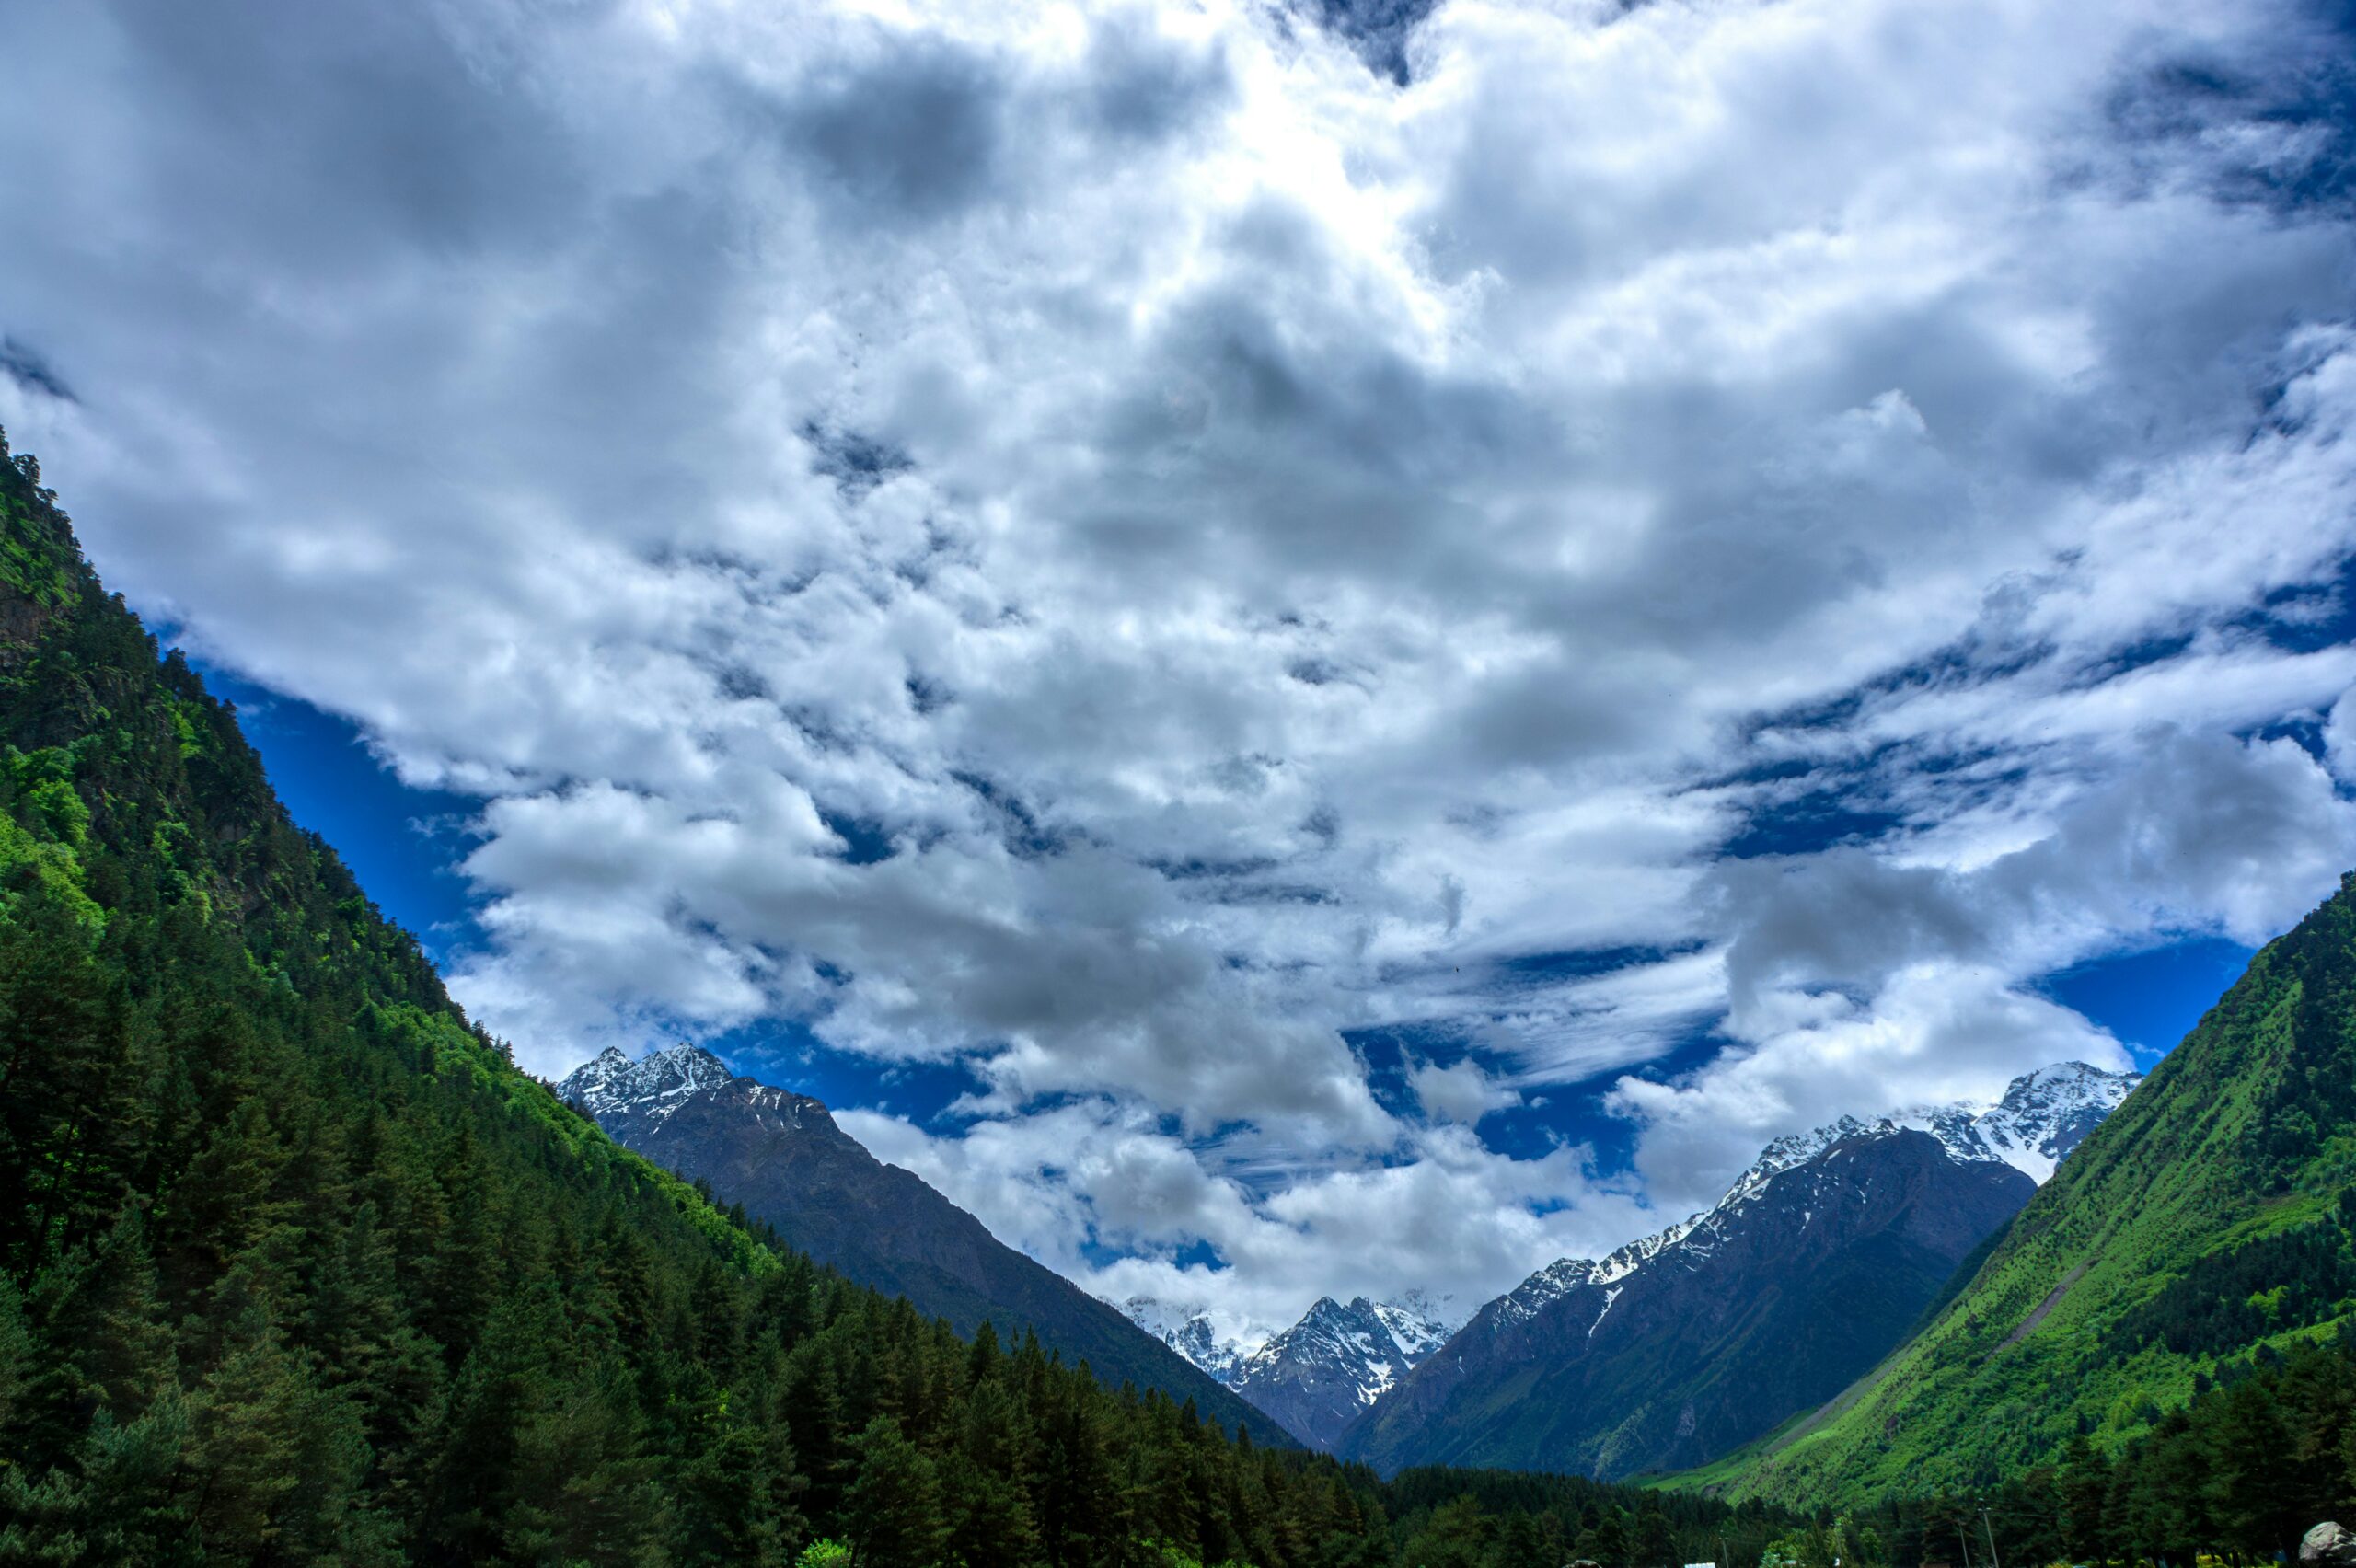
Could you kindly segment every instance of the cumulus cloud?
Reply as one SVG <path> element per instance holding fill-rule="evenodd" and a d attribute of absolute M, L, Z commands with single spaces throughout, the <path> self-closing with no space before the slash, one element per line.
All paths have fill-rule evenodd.
<path fill-rule="evenodd" d="M 1409 1074 L 1409 1083 L 1426 1115 L 1437 1122 L 1473 1124 L 1488 1113 L 1521 1104 L 1521 1093 L 1497 1081 L 1475 1061 L 1466 1059 L 1443 1066 L 1426 1063 L 1417 1065 Z"/>
<path fill-rule="evenodd" d="M 1330 1164 L 1266 1190 L 1239 1172 L 1207 1171 L 1200 1152 L 1149 1117 L 1097 1100 L 1022 1116 L 981 1120 L 953 1137 L 935 1136 L 900 1118 L 853 1111 L 839 1120 L 880 1158 L 912 1170 L 981 1218 L 995 1233 L 1116 1302 L 1142 1294 L 1210 1317 L 1218 1331 L 1250 1344 L 1289 1325 L 1317 1294 L 1384 1296 L 1408 1281 L 1429 1282 L 1465 1314 L 1530 1273 L 1529 1259 L 1595 1251 L 1661 1220 L 1625 1182 L 1596 1178 L 1588 1148 L 1565 1146 L 1537 1159 L 1510 1159 L 1487 1149 L 1462 1125 L 1438 1125 L 1412 1134 L 1392 1159 Z"/>
<path fill-rule="evenodd" d="M 2325 109 L 2348 40 L 2297 0 L 1425 3 L 1085 9 L 1055 3 L 779 13 L 717 4 L 390 8 L 360 22 L 286 3 L 220 18 L 132 1 L 12 11 L 0 40 L 42 65 L 0 102 L 15 235 L 0 261 L 0 424 L 43 458 L 108 577 L 220 663 L 352 719 L 402 777 L 479 799 L 469 876 L 485 940 L 453 963 L 456 991 L 545 1071 L 607 1043 L 799 1020 L 849 1063 L 962 1065 L 974 1092 L 924 1128 L 847 1109 L 847 1123 L 1081 1278 L 1207 1293 L 1262 1322 L 1331 1289 L 1480 1286 L 1649 1224 L 1657 1208 L 1588 1167 L 1572 1122 L 1550 1152 L 1508 1159 L 1480 1143 L 1484 1122 L 1605 1102 L 1642 1133 L 1636 1177 L 1673 1209 L 1790 1125 L 1890 1097 L 1983 1091 L 2057 1054 L 2119 1060 L 2115 1042 L 2035 990 L 2052 967 L 2197 931 L 2255 941 L 2295 917 L 2350 859 L 2343 574 L 2356 532 L 2356 342 L 2347 329 L 2349 132 Z M 1471 1046 L 1387 1105 L 1351 1032 L 1412 1020 Z"/>
<path fill-rule="evenodd" d="M 1717 876 L 1727 929 L 1728 1052 L 1675 1083 L 1622 1078 L 1611 1101 L 1647 1129 L 1639 1161 L 1662 1203 L 1703 1202 L 1743 1166 L 1745 1129 L 1754 1141 L 1848 1113 L 1866 1114 L 1981 1097 L 2013 1076 L 2055 1061 L 2080 1060 L 2118 1070 L 2133 1065 L 2116 1039 L 2031 988 L 2034 978 L 2116 948 L 2125 933 L 2149 940 L 2216 933 L 2255 945 L 2289 926 L 2333 890 L 2356 856 L 2356 811 L 2314 756 L 2289 740 L 2243 742 L 2168 732 L 2141 735 L 2131 770 L 2065 801 L 2032 842 L 1976 862 L 1947 847 L 1894 842 L 1734 865 Z"/>
<path fill-rule="evenodd" d="M 2356 782 L 2356 690 L 2341 696 L 2329 709 L 2323 730 L 2327 763 L 2334 778 L 2343 784 Z"/>

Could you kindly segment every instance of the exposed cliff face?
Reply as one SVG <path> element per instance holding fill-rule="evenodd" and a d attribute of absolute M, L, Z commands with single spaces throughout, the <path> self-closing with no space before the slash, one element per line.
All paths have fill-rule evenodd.
<path fill-rule="evenodd" d="M 1256 1436 L 1282 1441 L 1268 1420 L 1113 1309 L 991 1236 L 981 1223 L 907 1170 L 881 1162 L 838 1127 L 821 1101 L 732 1073 L 711 1054 L 684 1045 L 634 1062 L 615 1049 L 584 1065 L 558 1086 L 560 1094 L 583 1105 L 617 1141 L 691 1178 L 707 1181 L 722 1204 L 741 1203 L 751 1216 L 774 1226 L 791 1244 L 860 1283 L 907 1297 L 924 1312 L 947 1319 L 964 1333 L 989 1320 L 1003 1333 L 1031 1330 L 1068 1361 L 1084 1359 L 1109 1385 L 1126 1380 L 1187 1399 L 1229 1429 L 1249 1424 Z"/>

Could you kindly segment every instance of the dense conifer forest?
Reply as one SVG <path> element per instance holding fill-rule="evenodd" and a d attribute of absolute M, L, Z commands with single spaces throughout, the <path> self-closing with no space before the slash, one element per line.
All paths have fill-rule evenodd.
<path fill-rule="evenodd" d="M 2349 1518 L 2356 1479 L 2356 1355 L 2337 1337 L 2327 1343 L 2304 1342 L 2229 1363 L 2183 1408 L 2144 1412 L 2149 1429 L 2108 1456 L 2081 1434 L 2047 1462 L 1983 1489 L 1911 1498 L 1861 1511 L 1851 1528 L 1851 1564 L 1940 1562 L 1972 1568 L 2046 1563 L 2192 1563 L 2202 1555 L 2235 1564 L 2296 1560 L 2302 1534 L 2316 1521 Z M 1828 1568 L 1843 1545 L 1834 1533 L 1818 1527 L 1784 1542 L 1784 1554 L 1808 1568 Z"/>
<path fill-rule="evenodd" d="M 98 584 L 31 460 L 0 445 L 0 1562 L 123 1565 L 478 1563 L 1015 1565 L 1246 1562 L 1263 1568 L 1460 1562 L 1541 1568 L 1577 1547 L 1646 1568 L 1690 1561 L 1730 1529 L 1762 1546 L 1775 1529 L 1764 1512 L 1562 1480 L 1419 1474 L 1386 1486 L 1367 1470 L 1234 1439 L 1165 1397 L 1118 1389 L 986 1328 L 972 1339 L 814 1266 L 699 1190 L 618 1147 L 462 1017 L 414 941 L 385 920 L 324 844 L 287 820 L 231 712 Z"/>

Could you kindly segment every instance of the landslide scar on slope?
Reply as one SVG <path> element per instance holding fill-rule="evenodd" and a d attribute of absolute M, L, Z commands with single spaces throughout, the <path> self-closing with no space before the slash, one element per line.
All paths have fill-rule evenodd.
<path fill-rule="evenodd" d="M 2008 1348 L 2021 1342 L 2041 1323 L 2087 1270 L 2090 1262 L 2083 1262 L 2072 1269 L 2035 1309 L 2005 1340 L 2000 1349 Z"/>

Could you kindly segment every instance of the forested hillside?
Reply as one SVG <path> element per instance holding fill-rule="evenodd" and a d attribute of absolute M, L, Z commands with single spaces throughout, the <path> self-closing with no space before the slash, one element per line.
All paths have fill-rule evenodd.
<path fill-rule="evenodd" d="M 2356 878 L 2256 958 L 2242 979 L 2040 1191 L 1969 1282 L 1927 1328 L 1820 1413 L 1694 1479 L 1704 1484 L 1796 1502 L 1861 1497 L 1904 1488 L 1986 1485 L 2050 1462 L 2077 1438 L 2102 1455 L 2153 1437 L 2165 1415 L 2252 1355 L 2280 1356 L 2303 1341 L 2332 1336 L 2356 1311 L 2356 1254 L 2350 1254 L 2349 1187 L 2356 1178 Z"/>
<path fill-rule="evenodd" d="M 1884 1568 L 1885 1564 L 2088 1562 L 2262 1562 L 2295 1557 L 2302 1536 L 2316 1521 L 2346 1518 L 2356 1493 L 2356 1449 L 2349 1445 L 2356 1404 L 2356 1361 L 2348 1343 L 2300 1342 L 2285 1353 L 2265 1348 L 2221 1366 L 2187 1407 L 2165 1412 L 2111 1455 L 2076 1435 L 2049 1460 L 1992 1486 L 1886 1498 L 1851 1515 L 1843 1526 L 1801 1531 L 1783 1543 L 1782 1554 L 1797 1568 Z"/>
<path fill-rule="evenodd" d="M 1763 1516 L 1564 1482 L 1530 1510 L 1502 1516 L 1443 1481 L 1394 1505 L 1369 1472 L 1227 1440 L 1186 1406 L 1120 1390 L 986 1330 L 971 1340 L 788 1253 L 565 1108 L 456 1010 L 412 940 L 383 920 L 330 851 L 287 821 L 232 715 L 98 583 L 29 460 L 0 446 L 0 1562 L 89 1564 L 829 1563 L 841 1539 L 865 1565 L 1160 1563 L 1234 1559 L 1271 1568 L 1414 1561 L 1539 1568 L 1588 1524 L 1643 1533 L 1663 1564 L 1728 1525 L 1760 1533 Z"/>

